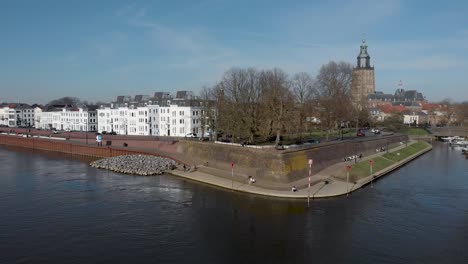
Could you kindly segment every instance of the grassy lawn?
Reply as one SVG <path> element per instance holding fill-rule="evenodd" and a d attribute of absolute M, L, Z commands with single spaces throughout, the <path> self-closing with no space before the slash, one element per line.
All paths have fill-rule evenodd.
<path fill-rule="evenodd" d="M 388 159 L 395 161 L 399 161 L 408 157 L 424 149 L 428 146 L 428 143 L 424 142 L 419 142 L 412 144 L 407 147 L 397 151 L 385 154 L 383 156 Z"/>
<path fill-rule="evenodd" d="M 409 135 L 428 135 L 428 132 L 422 128 L 408 128 L 407 133 Z"/>
<path fill-rule="evenodd" d="M 351 182 L 360 179 L 370 176 L 370 165 L 368 160 L 360 162 L 351 164 L 350 176 L 350 180 Z M 374 160 L 373 167 L 373 172 L 376 172 L 381 170 L 395 163 L 397 163 L 381 157 L 377 157 L 372 160 Z M 340 178 L 345 180 L 346 178 L 346 172 L 344 167 L 343 171 L 339 172 L 336 176 Z"/>
<path fill-rule="evenodd" d="M 411 144 L 407 147 L 394 152 L 387 153 L 382 156 L 374 158 L 373 169 L 373 173 L 377 172 L 390 166 L 396 163 L 401 160 L 406 158 L 424 149 L 429 145 L 425 142 L 419 142 Z M 350 181 L 352 182 L 370 176 L 370 168 L 369 161 L 365 160 L 357 163 L 350 163 L 351 167 L 350 174 Z M 335 174 L 335 176 L 344 180 L 346 179 L 346 171 L 344 167 L 343 170 Z M 397 155 L 398 152 L 401 155 Z"/>

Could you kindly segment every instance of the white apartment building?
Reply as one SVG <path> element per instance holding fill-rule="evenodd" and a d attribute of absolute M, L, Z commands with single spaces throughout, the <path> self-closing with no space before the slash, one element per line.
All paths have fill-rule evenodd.
<path fill-rule="evenodd" d="M 201 122 L 200 118 L 202 113 L 202 107 L 185 106 L 171 105 L 166 107 L 157 107 L 152 111 L 156 110 L 156 114 L 152 120 L 159 120 L 159 123 L 157 122 L 152 123 L 153 127 L 153 135 L 162 136 L 168 136 L 183 137 L 190 133 L 195 133 L 200 136 L 201 130 Z M 159 112 L 159 116 L 157 115 Z"/>
<path fill-rule="evenodd" d="M 149 105 L 138 107 L 119 107 L 114 109 L 109 107 L 103 108 L 97 110 L 98 120 L 98 132 L 114 132 L 120 135 L 141 135 L 164 136 L 184 137 L 189 133 L 195 133 L 201 136 L 202 129 L 201 128 L 202 107 L 198 106 L 180 106 L 173 104 L 167 106 Z M 209 131 L 209 127 L 205 127 L 205 132 Z"/>
<path fill-rule="evenodd" d="M 404 114 L 403 117 L 403 122 L 404 124 L 413 125 L 413 124 L 416 125 L 424 124 L 428 122 L 427 114 L 426 114 L 423 112 L 409 112 L 411 113 Z"/>
<path fill-rule="evenodd" d="M 3 126 L 10 126 L 10 108 L 7 106 L 1 106 L 0 109 L 0 125 Z M 12 108 L 13 113 L 12 114 L 11 122 L 12 122 L 11 126 L 14 126 L 16 123 L 15 112 Z"/>
<path fill-rule="evenodd" d="M 16 108 L 16 110 L 17 126 L 22 127 L 35 127 L 37 121 L 42 111 L 42 109 L 38 107 L 34 107 L 27 105 L 22 105 Z"/>
<path fill-rule="evenodd" d="M 34 105 L 32 106 L 25 104 L 5 104 L 0 107 L 0 125 L 4 126 L 15 127 L 32 127 L 36 126 L 38 119 L 42 110 L 41 108 Z"/>
<path fill-rule="evenodd" d="M 112 102 L 109 107 L 102 107 L 97 110 L 98 116 L 98 132 L 103 132 L 110 133 L 114 132 L 121 135 L 140 135 L 163 136 L 185 137 L 188 133 L 195 133 L 200 137 L 202 132 L 201 126 L 204 106 L 203 101 L 194 96 L 192 92 L 188 91 L 178 91 L 174 98 L 170 93 L 164 92 L 156 92 L 153 96 L 145 95 L 127 96 L 123 95 L 117 96 L 116 101 Z M 204 132 L 210 131 L 208 125 L 206 125 Z M 214 108 L 210 111 L 215 111 Z"/>
<path fill-rule="evenodd" d="M 39 125 L 35 127 L 43 129 L 51 129 L 71 131 L 96 131 L 98 126 L 97 123 L 97 113 L 94 109 L 83 108 L 67 107 L 57 107 L 48 111 L 43 111 L 40 115 Z"/>
<path fill-rule="evenodd" d="M 105 108 L 97 109 L 98 128 L 98 132 L 103 133 L 103 132 L 108 133 L 114 132 L 120 135 L 150 135 L 149 116 L 149 107 L 123 107 L 113 108 L 107 107 Z"/>

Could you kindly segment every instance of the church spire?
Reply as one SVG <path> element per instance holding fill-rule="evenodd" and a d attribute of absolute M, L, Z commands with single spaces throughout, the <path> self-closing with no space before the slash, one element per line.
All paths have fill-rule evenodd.
<path fill-rule="evenodd" d="M 357 58 L 357 68 L 371 68 L 370 63 L 370 57 L 367 51 L 367 45 L 365 40 L 363 37 L 362 43 L 360 47 L 360 53 Z"/>

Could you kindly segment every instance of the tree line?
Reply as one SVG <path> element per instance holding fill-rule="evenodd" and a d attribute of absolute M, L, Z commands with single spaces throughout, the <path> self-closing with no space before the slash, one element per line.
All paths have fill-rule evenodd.
<path fill-rule="evenodd" d="M 358 110 L 352 103 L 351 93 L 352 65 L 348 63 L 332 61 L 322 66 L 319 72 L 315 78 L 304 72 L 297 73 L 290 76 L 281 69 L 258 70 L 254 68 L 233 68 L 225 72 L 219 82 L 212 87 L 203 89 L 201 98 L 214 102 L 216 110 L 216 117 L 208 119 L 212 121 L 211 128 L 226 135 L 232 136 L 233 141 L 241 142 L 274 141 L 279 144 L 283 134 L 294 135 L 301 141 L 304 134 L 314 126 L 317 126 L 328 133 L 357 116 L 356 123 L 364 120 L 359 120 L 360 112 L 366 112 L 362 108 Z M 313 117 L 320 119 L 320 124 L 315 124 L 311 121 Z"/>

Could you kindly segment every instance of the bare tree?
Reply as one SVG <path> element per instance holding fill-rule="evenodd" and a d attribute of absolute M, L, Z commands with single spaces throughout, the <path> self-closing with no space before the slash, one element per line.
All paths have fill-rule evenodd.
<path fill-rule="evenodd" d="M 295 103 L 295 107 L 297 115 L 293 120 L 297 122 L 297 131 L 300 135 L 300 139 L 302 142 L 302 134 L 304 133 L 307 115 L 310 114 L 311 105 L 313 104 L 313 98 L 316 93 L 314 89 L 314 82 L 310 75 L 304 72 L 301 72 L 294 75 L 291 81 L 291 87 L 294 98 Z"/>
<path fill-rule="evenodd" d="M 440 102 L 440 104 L 444 106 L 444 116 L 443 116 L 445 120 L 444 121 L 445 124 L 450 125 L 453 121 L 455 112 L 455 108 L 451 99 L 447 98 Z"/>
<path fill-rule="evenodd" d="M 260 74 L 260 83 L 262 95 L 263 120 L 266 121 L 265 127 L 269 130 L 269 134 L 276 133 L 276 138 L 275 143 L 277 146 L 280 142 L 281 136 L 281 131 L 290 124 L 294 101 L 293 96 L 289 88 L 288 76 L 285 72 L 276 68 L 272 70 L 264 71 Z"/>
<path fill-rule="evenodd" d="M 468 120 L 468 102 L 463 102 L 454 106 L 455 113 L 455 117 L 457 121 L 457 122 L 460 126 L 464 126 Z"/>
<path fill-rule="evenodd" d="M 259 100 L 260 96 L 260 92 L 258 72 L 254 68 L 245 69 L 233 68 L 225 73 L 220 83 L 218 84 L 216 89 L 223 95 L 223 104 L 222 109 L 219 109 L 221 117 L 220 122 L 222 129 L 240 139 L 247 139 L 251 142 L 253 139 L 258 127 Z"/>
<path fill-rule="evenodd" d="M 319 118 L 323 127 L 327 132 L 327 140 L 331 130 L 337 127 L 338 123 L 342 123 L 339 121 L 349 120 L 353 108 L 352 106 L 351 93 L 352 67 L 349 63 L 341 62 L 337 63 L 332 61 L 322 66 L 316 78 L 315 86 L 317 90 L 317 98 Z"/>
<path fill-rule="evenodd" d="M 82 102 L 81 101 L 79 98 L 73 97 L 63 97 L 58 99 L 52 100 L 46 105 L 76 105 Z"/>

